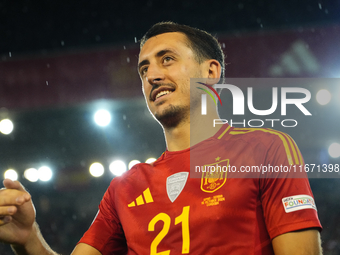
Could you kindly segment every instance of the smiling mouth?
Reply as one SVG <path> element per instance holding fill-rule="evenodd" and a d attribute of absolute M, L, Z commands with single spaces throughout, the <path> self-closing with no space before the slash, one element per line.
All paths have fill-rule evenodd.
<path fill-rule="evenodd" d="M 155 100 L 156 100 L 161 97 L 168 94 L 172 93 L 173 92 L 169 90 L 165 90 L 160 92 L 155 96 Z"/>
<path fill-rule="evenodd" d="M 168 84 L 165 85 L 155 86 L 153 90 L 151 92 L 150 97 L 150 101 L 154 101 L 162 97 L 174 92 L 175 90 L 175 86 Z"/>

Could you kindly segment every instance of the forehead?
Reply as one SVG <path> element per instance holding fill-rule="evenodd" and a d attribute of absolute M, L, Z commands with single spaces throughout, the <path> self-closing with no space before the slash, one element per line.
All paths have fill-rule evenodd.
<path fill-rule="evenodd" d="M 168 33 L 165 33 L 152 37 L 146 41 L 141 50 L 139 56 L 139 62 L 144 59 L 146 59 L 156 54 L 160 51 L 166 49 L 173 49 L 177 51 L 187 51 L 192 49 L 189 46 L 189 40 L 188 40 L 186 35 L 182 33 L 178 32 L 172 32 Z"/>

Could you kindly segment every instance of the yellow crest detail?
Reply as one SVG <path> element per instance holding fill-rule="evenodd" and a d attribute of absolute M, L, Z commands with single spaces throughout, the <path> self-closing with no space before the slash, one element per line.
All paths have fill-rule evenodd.
<path fill-rule="evenodd" d="M 229 164 L 229 159 L 225 159 L 214 163 L 205 165 L 203 167 L 204 171 L 202 171 L 201 186 L 202 191 L 210 193 L 214 192 L 222 187 L 225 183 L 227 179 L 227 172 Z M 221 158 L 217 157 L 216 160 Z"/>

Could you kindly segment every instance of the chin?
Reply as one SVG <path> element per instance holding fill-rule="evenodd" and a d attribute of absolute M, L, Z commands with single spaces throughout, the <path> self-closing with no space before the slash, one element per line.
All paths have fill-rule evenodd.
<path fill-rule="evenodd" d="M 160 113 L 155 113 L 154 116 L 160 123 L 164 128 L 174 128 L 178 126 L 182 121 L 186 120 L 190 114 L 190 107 L 180 106 L 175 106 L 171 105 L 165 109 Z"/>

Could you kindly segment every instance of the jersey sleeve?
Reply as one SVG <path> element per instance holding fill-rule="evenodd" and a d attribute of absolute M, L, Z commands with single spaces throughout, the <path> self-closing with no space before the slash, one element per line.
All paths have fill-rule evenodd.
<path fill-rule="evenodd" d="M 110 186 L 104 195 L 102 200 L 100 204 L 98 213 L 90 227 L 85 233 L 79 242 L 80 243 L 85 243 L 95 248 L 99 251 L 104 255 L 119 255 L 127 253 L 127 245 L 124 233 L 117 214 L 114 204 L 114 196 L 115 198 L 113 180 Z"/>
<path fill-rule="evenodd" d="M 272 240 L 277 236 L 288 232 L 310 228 L 318 228 L 321 232 L 321 225 L 318 218 L 317 211 L 312 193 L 306 173 L 302 172 L 294 172 L 294 165 L 296 166 L 295 171 L 300 171 L 299 166 L 304 164 L 303 159 L 299 150 L 292 138 L 282 132 L 281 137 L 275 137 L 268 149 L 264 164 L 269 167 L 277 167 L 278 172 L 271 173 L 270 178 L 266 177 L 260 178 L 261 199 L 267 230 Z"/>

